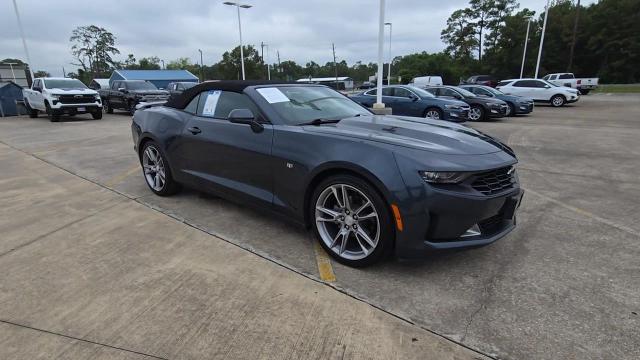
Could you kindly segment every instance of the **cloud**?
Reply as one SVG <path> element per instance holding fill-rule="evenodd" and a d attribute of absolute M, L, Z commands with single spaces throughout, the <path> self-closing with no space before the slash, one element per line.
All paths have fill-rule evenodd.
<path fill-rule="evenodd" d="M 115 58 L 124 59 L 130 52 L 137 57 L 157 56 L 167 62 L 180 57 L 188 57 L 194 62 L 199 62 L 198 48 L 203 50 L 206 64 L 218 62 L 223 52 L 235 47 L 239 41 L 236 9 L 214 0 L 149 0 L 145 1 L 113 0 L 107 2 L 60 0 L 53 1 L 17 0 L 35 70 L 45 69 L 55 75 L 61 75 L 63 65 L 67 71 L 75 70 L 68 40 L 74 27 L 93 24 L 103 27 L 115 34 L 121 54 Z M 241 10 L 243 37 L 244 43 L 258 45 L 263 41 L 269 45 L 269 59 L 274 63 L 276 50 L 280 51 L 281 61 L 290 59 L 303 64 L 312 60 L 321 64 L 332 61 L 331 43 L 335 43 L 337 57 L 351 64 L 356 61 L 375 62 L 377 51 L 378 0 L 246 0 L 254 7 Z M 393 22 L 392 53 L 398 55 L 423 51 L 434 52 L 444 49 L 439 36 L 448 16 L 456 9 L 468 5 L 466 0 L 387 0 L 386 21 Z M 11 1 L 1 1 L 0 9 L 0 58 L 25 58 Z M 545 4 L 539 0 L 522 0 L 521 4 L 540 12 Z"/>

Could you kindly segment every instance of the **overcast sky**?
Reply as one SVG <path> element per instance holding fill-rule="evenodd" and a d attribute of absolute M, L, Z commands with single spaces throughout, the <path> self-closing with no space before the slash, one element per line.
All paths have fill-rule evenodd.
<path fill-rule="evenodd" d="M 205 64 L 211 64 L 219 61 L 223 52 L 236 46 L 239 42 L 236 11 L 234 7 L 223 5 L 221 0 L 112 0 L 104 1 L 58 0 L 52 1 L 30 0 L 17 0 L 33 64 L 34 70 L 47 70 L 54 76 L 62 76 L 62 65 L 69 72 L 75 70 L 68 40 L 74 27 L 94 24 L 105 28 L 114 34 L 121 53 L 115 58 L 122 60 L 131 52 L 138 59 L 148 56 L 158 56 L 166 62 L 181 57 L 187 57 L 199 63 L 199 48 L 203 50 Z M 378 0 L 246 0 L 254 8 L 241 10 L 244 43 L 259 45 L 262 40 L 269 45 L 269 60 L 275 62 L 276 49 L 280 52 L 281 60 L 291 59 L 302 64 L 312 60 L 322 64 L 332 60 L 331 43 L 335 43 L 338 60 L 344 59 L 350 64 L 356 61 L 375 62 L 377 51 Z M 444 49 L 439 35 L 449 15 L 456 9 L 467 6 L 468 0 L 387 0 L 386 20 L 393 23 L 392 51 L 395 56 L 423 51 L 434 52 Z M 0 5 L 0 58 L 25 58 L 11 0 L 1 0 Z M 545 0 L 520 0 L 521 8 L 527 7 L 540 13 L 544 7 Z M 585 0 L 588 5 L 596 0 Z M 385 44 L 385 58 L 388 50 Z"/>

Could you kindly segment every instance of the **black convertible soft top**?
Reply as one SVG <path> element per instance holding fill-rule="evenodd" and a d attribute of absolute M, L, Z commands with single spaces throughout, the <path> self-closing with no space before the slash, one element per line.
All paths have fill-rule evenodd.
<path fill-rule="evenodd" d="M 279 81 L 257 80 L 225 80 L 221 81 L 209 81 L 201 83 L 186 90 L 181 95 L 173 96 L 165 103 L 165 106 L 180 109 L 184 109 L 196 95 L 204 91 L 213 90 L 231 91 L 241 93 L 247 86 L 264 85 L 300 84 L 302 83 L 296 83 Z"/>

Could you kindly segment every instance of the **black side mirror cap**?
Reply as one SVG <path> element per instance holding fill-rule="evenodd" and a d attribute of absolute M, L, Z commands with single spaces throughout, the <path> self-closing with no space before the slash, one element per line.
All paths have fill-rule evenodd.
<path fill-rule="evenodd" d="M 250 125 L 253 132 L 259 133 L 264 130 L 264 126 L 257 121 L 255 116 L 251 110 L 247 109 L 233 109 L 229 114 L 228 119 L 231 123 L 244 124 Z"/>

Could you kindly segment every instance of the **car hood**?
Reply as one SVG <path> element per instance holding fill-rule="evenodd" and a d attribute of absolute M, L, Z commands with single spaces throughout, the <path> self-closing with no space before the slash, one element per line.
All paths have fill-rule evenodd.
<path fill-rule="evenodd" d="M 164 90 L 130 90 L 131 93 L 139 95 L 169 95 L 169 92 Z"/>
<path fill-rule="evenodd" d="M 50 89 L 46 89 L 53 95 L 97 95 L 97 92 L 94 90 L 86 88 L 74 88 L 66 89 L 56 88 L 52 88 Z"/>
<path fill-rule="evenodd" d="M 488 105 L 491 104 L 495 104 L 502 105 L 506 104 L 501 100 L 496 98 L 481 96 L 477 96 L 469 99 L 477 101 Z"/>
<path fill-rule="evenodd" d="M 486 135 L 468 127 L 444 121 L 410 117 L 372 115 L 347 118 L 336 124 L 315 126 L 314 125 L 304 126 L 304 131 L 344 136 L 433 152 L 454 155 L 472 155 L 487 154 L 504 151 L 513 156 L 512 150 L 498 141 Z"/>

